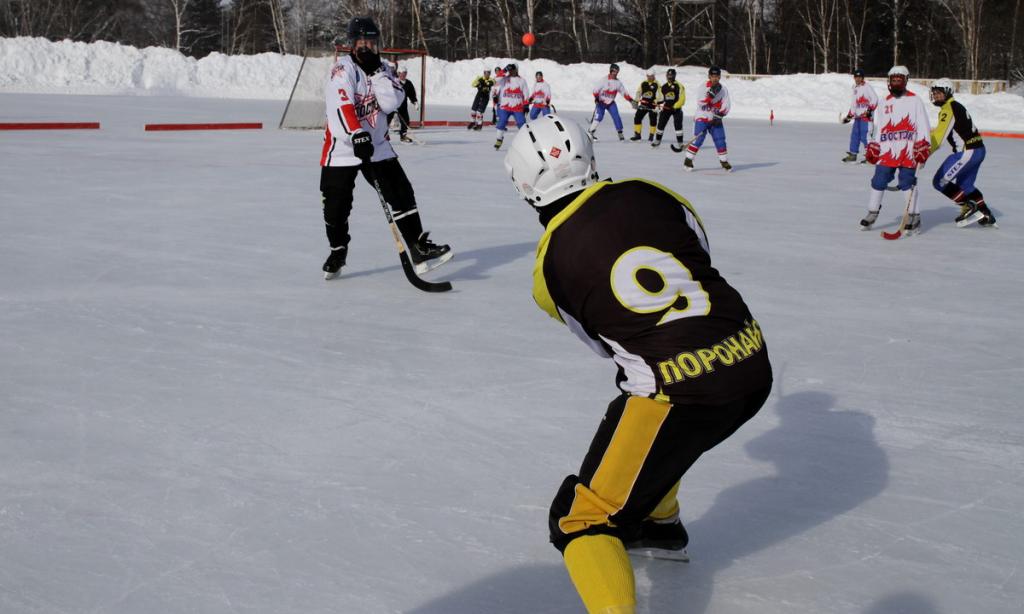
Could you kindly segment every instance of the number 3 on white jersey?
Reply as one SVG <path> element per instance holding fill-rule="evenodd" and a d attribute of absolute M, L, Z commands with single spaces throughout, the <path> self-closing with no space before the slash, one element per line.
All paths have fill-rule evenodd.
<path fill-rule="evenodd" d="M 618 258 L 612 267 L 610 280 L 613 293 L 622 305 L 633 312 L 645 314 L 667 311 L 657 325 L 684 318 L 707 315 L 710 311 L 710 300 L 700 283 L 693 280 L 691 271 L 670 253 L 646 246 L 642 246 L 627 251 Z M 644 287 L 636 277 L 641 270 L 650 270 L 661 278 L 661 288 L 656 291 L 651 291 Z M 686 298 L 686 305 L 681 308 L 674 307 L 680 297 Z"/>

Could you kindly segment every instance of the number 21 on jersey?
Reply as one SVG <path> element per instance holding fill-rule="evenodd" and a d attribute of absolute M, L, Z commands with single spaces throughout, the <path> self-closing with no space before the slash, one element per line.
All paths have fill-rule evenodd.
<path fill-rule="evenodd" d="M 616 298 L 624 307 L 636 313 L 647 314 L 665 312 L 657 325 L 684 318 L 707 315 L 710 311 L 710 301 L 708 295 L 699 282 L 694 281 L 691 271 L 671 253 L 646 246 L 629 249 L 619 257 L 612 267 L 610 278 L 611 288 Z M 660 280 L 660 288 L 651 289 L 652 283 L 642 284 L 638 276 L 643 270 L 653 272 Z M 685 298 L 685 305 L 677 307 L 680 297 Z M 647 275 L 648 280 L 652 281 L 651 276 Z"/>

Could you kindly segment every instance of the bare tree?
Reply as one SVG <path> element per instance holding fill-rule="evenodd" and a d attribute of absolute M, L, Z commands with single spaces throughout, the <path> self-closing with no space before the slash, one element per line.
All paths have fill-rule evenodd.
<path fill-rule="evenodd" d="M 981 54 L 981 19 L 984 6 L 984 0 L 938 0 L 939 4 L 943 6 L 953 19 L 960 31 L 964 54 L 965 65 L 967 76 L 971 79 L 978 79 Z"/>
<path fill-rule="evenodd" d="M 830 68 L 831 41 L 834 34 L 834 21 L 837 15 L 837 0 L 807 0 L 799 7 L 799 13 L 809 36 L 816 64 L 820 56 L 822 72 L 828 72 Z"/>

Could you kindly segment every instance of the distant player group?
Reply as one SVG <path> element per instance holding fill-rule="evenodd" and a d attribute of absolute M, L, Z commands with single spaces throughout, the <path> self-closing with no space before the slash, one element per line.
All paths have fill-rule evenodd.
<path fill-rule="evenodd" d="M 931 84 L 930 95 L 932 104 L 940 108 L 937 126 L 932 130 L 927 112 L 921 99 L 908 89 L 909 69 L 898 64 L 888 71 L 888 95 L 880 101 L 871 86 L 865 83 L 863 70 L 855 71 L 850 110 L 841 118 L 844 123 L 853 123 L 849 148 L 843 162 L 856 162 L 861 145 L 865 148 L 865 156 L 861 163 L 875 164 L 867 213 L 860 223 L 861 229 L 869 230 L 878 219 L 886 186 L 896 178 L 899 191 L 905 192 L 907 200 L 901 227 L 896 233 L 883 233 L 887 239 L 920 232 L 920 215 L 918 207 L 917 172 L 944 142 L 950 144 L 951 152 L 937 170 L 932 180 L 933 187 L 961 207 L 954 221 L 959 228 L 976 223 L 983 227 L 997 228 L 996 220 L 975 182 L 985 155 L 984 141 L 965 107 L 953 98 L 954 85 L 948 78 L 938 79 Z M 872 132 L 872 122 L 877 129 Z"/>
<path fill-rule="evenodd" d="M 592 91 L 595 107 L 587 133 L 594 142 L 598 140 L 597 129 L 606 114 L 610 116 L 620 141 L 625 141 L 624 128 L 615 100 L 619 94 L 635 108 L 633 141 L 642 141 L 643 120 L 647 119 L 649 126 L 648 142 L 653 147 L 660 146 L 669 121 L 673 123 L 676 142 L 671 148 L 676 152 L 686 151 L 684 169 L 693 170 L 693 161 L 709 133 L 715 145 L 722 168 L 730 171 L 723 118 L 728 114 L 731 105 L 728 91 L 721 82 L 721 70 L 716 67 L 709 68 L 706 89 L 698 102 L 694 122 L 694 138 L 684 144 L 683 109 L 686 99 L 685 87 L 676 80 L 676 69 L 666 70 L 664 83 L 659 83 L 653 70 L 648 72 L 632 97 L 618 76 L 621 67 L 613 63 L 609 68 L 608 74 L 596 84 Z M 542 115 L 554 113 L 551 85 L 545 81 L 542 71 L 535 72 L 535 83 L 532 91 L 524 78 L 519 76 L 517 64 L 511 63 L 503 67 L 495 67 L 493 79 L 490 70 L 486 70 L 471 83 L 476 92 L 471 108 L 471 120 L 467 126 L 469 130 L 482 130 L 488 101 L 493 102 L 494 115 L 493 119 L 497 132 L 494 149 L 501 149 L 511 118 L 519 128 Z M 525 115 L 529 108 L 529 120 Z"/>

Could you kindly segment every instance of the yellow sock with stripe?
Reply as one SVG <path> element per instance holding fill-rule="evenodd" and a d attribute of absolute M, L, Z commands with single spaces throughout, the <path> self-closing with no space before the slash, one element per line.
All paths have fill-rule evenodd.
<path fill-rule="evenodd" d="M 607 535 L 588 535 L 572 540 L 564 551 L 564 560 L 570 576 L 589 614 L 635 614 L 636 607 L 635 586 L 633 570 L 624 546 L 618 538 Z"/>

